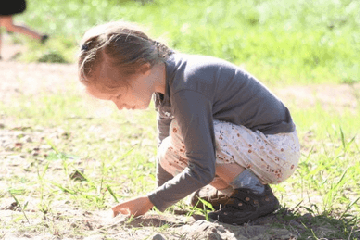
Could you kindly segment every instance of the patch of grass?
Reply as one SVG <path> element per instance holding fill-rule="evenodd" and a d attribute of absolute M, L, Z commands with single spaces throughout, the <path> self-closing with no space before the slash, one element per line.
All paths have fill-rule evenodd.
<path fill-rule="evenodd" d="M 359 178 L 360 165 L 358 159 L 360 152 L 360 138 L 359 134 L 360 124 L 357 120 L 360 115 L 359 108 L 357 111 L 340 113 L 332 109 L 324 110 L 319 103 L 313 107 L 301 108 L 293 108 L 292 114 L 297 124 L 302 151 L 302 157 L 297 170 L 293 177 L 284 183 L 273 187 L 284 195 L 284 203 L 286 207 L 290 203 L 301 202 L 302 210 L 302 214 L 308 213 L 321 223 L 304 223 L 307 221 L 302 221 L 307 232 L 310 236 L 320 238 L 325 237 L 345 239 L 352 239 L 351 229 L 357 229 L 360 209 L 359 201 L 360 191 Z M 321 226 L 326 225 L 333 226 L 334 229 L 327 234 L 316 232 L 316 225 Z M 289 192 L 292 197 L 288 198 L 288 204 L 286 201 Z"/>
<path fill-rule="evenodd" d="M 2 112 L 6 117 L 10 116 L 14 117 L 15 121 L 24 119 L 28 119 L 37 118 L 37 124 L 30 126 L 33 128 L 37 125 L 42 125 L 43 127 L 56 126 L 61 122 L 66 121 L 70 121 L 77 118 L 85 115 L 83 108 L 81 96 L 77 95 L 70 95 L 65 97 L 60 94 L 48 94 L 44 93 L 39 96 L 30 97 L 21 95 L 14 105 L 11 107 L 7 107 L 2 103 L 0 103 L 0 106 L 2 106 L 3 112 Z M 73 108 L 69 108 L 68 106 L 73 106 Z M 45 122 L 50 125 L 44 124 Z"/>
<path fill-rule="evenodd" d="M 342 219 L 335 219 L 330 217 L 326 215 L 318 214 L 318 210 L 314 204 L 311 208 L 306 208 L 306 214 L 300 214 L 298 209 L 281 209 L 278 211 L 276 216 L 277 220 L 271 225 L 278 227 L 284 227 L 290 230 L 297 229 L 297 239 L 320 239 L 324 238 L 329 239 L 358 239 L 354 233 L 354 227 L 356 227 L 356 222 Z"/>
<path fill-rule="evenodd" d="M 116 111 L 106 117 L 98 118 L 93 109 L 79 108 L 83 104 L 79 96 L 68 94 L 66 98 L 59 94 L 34 96 L 30 99 L 21 97 L 13 101 L 11 107 L 3 110 L 3 119 L 13 119 L 5 123 L 3 134 L 13 137 L 13 144 L 30 135 L 32 141 L 13 148 L 10 139 L 7 151 L 11 154 L 5 158 L 6 166 L 14 172 L 8 176 L 0 178 L 0 183 L 6 186 L 23 206 L 31 195 L 28 207 L 48 219 L 61 208 L 92 210 L 106 209 L 126 199 L 147 193 L 156 187 L 155 158 L 157 149 L 156 134 L 156 112 L 151 108 L 144 111 Z M 297 210 L 277 223 L 282 226 L 300 232 L 303 239 L 310 238 L 332 237 L 350 239 L 357 234 L 355 230 L 359 226 L 360 166 L 358 159 L 360 154 L 359 121 L 360 111 L 340 114 L 335 111 L 325 110 L 320 104 L 307 108 L 295 108 L 291 106 L 294 119 L 297 124 L 299 136 L 302 147 L 302 156 L 296 173 L 286 182 L 273 186 L 284 207 Z M 206 214 L 206 211 L 189 208 L 180 202 L 176 206 L 188 211 L 190 216 L 194 214 Z M 80 170 L 84 181 L 77 181 L 70 174 Z M 0 197 L 0 203 L 12 196 L 5 192 Z M 7 159 L 13 159 L 12 164 L 19 160 L 17 167 L 11 167 Z M 46 231 L 61 232 L 55 225 Z M 75 235 L 80 234 L 81 230 L 74 228 L 70 233 Z M 23 216 L 13 223 L 26 220 Z M 30 222 L 38 217 L 28 216 Z M 323 232 L 333 228 L 337 231 Z M 69 119 L 73 115 L 82 117 Z M 292 225 L 291 219 L 298 224 Z M 28 229 L 40 227 L 34 225 Z M 42 131 L 35 130 L 40 126 Z M 163 226 L 165 233 L 167 227 Z M 17 131 L 17 135 L 11 134 Z"/>

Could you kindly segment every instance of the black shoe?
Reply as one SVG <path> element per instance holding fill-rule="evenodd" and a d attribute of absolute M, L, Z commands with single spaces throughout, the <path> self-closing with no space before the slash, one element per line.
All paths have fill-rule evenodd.
<path fill-rule="evenodd" d="M 209 208 L 198 199 L 200 198 L 204 200 L 212 205 L 213 209 L 218 210 L 229 200 L 229 196 L 222 194 L 215 188 L 210 185 L 208 185 L 196 191 L 191 197 L 191 206 L 194 207 L 202 209 Z"/>
<path fill-rule="evenodd" d="M 271 213 L 279 207 L 279 202 L 277 198 L 273 195 L 271 187 L 269 185 L 265 185 L 265 190 L 263 194 L 254 194 L 251 189 L 241 188 L 235 189 L 233 195 L 229 197 L 229 199 L 223 208 L 219 210 L 209 213 L 208 216 L 210 219 L 215 220 L 226 223 L 239 225 L 249 221 L 254 220 L 260 217 Z"/>
<path fill-rule="evenodd" d="M 42 44 L 45 44 L 49 37 L 49 36 L 45 34 L 45 35 L 42 36 L 41 40 L 40 40 Z"/>

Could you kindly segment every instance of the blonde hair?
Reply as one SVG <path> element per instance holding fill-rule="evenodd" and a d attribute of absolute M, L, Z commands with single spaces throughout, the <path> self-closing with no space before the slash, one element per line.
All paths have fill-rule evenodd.
<path fill-rule="evenodd" d="M 108 90 L 114 89 L 123 83 L 128 84 L 127 81 L 131 75 L 135 75 L 144 64 L 149 63 L 151 67 L 161 62 L 165 62 L 172 52 L 166 45 L 157 42 L 151 39 L 136 25 L 132 23 L 121 21 L 116 21 L 97 26 L 85 32 L 82 41 L 82 47 L 78 62 L 80 81 L 86 85 L 97 82 L 94 76 L 94 69 L 106 61 L 107 66 L 120 72 L 124 81 L 120 81 L 106 86 Z"/>

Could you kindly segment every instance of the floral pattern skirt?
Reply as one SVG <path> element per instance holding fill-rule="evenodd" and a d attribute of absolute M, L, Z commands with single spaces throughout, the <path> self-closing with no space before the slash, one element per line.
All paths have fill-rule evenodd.
<path fill-rule="evenodd" d="M 272 184 L 279 183 L 287 179 L 295 172 L 300 156 L 300 147 L 296 131 L 287 133 L 269 134 L 264 134 L 258 131 L 254 132 L 243 126 L 223 121 L 213 120 L 216 145 L 216 165 L 235 163 L 257 175 L 263 184 Z M 163 168 L 174 176 L 181 172 L 187 165 L 185 153 L 185 147 L 182 141 L 182 137 L 177 122 L 174 118 L 170 125 L 170 136 L 164 139 L 159 148 L 158 155 L 160 163 Z"/>

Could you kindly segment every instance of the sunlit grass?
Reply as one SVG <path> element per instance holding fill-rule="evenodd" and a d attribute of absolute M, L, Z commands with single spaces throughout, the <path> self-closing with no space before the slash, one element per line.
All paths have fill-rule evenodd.
<path fill-rule="evenodd" d="M 41 0 L 41 4 L 30 3 L 28 12 L 18 17 L 19 20 L 25 20 L 27 24 L 50 34 L 51 38 L 46 46 L 32 45 L 31 50 L 23 59 L 29 61 L 36 61 L 40 59 L 47 59 L 51 61 L 51 57 L 60 56 L 66 61 L 71 62 L 75 61 L 79 43 L 82 35 L 86 30 L 97 24 L 120 19 L 137 22 L 147 28 L 151 35 L 165 40 L 170 46 L 179 51 L 187 53 L 217 56 L 232 62 L 238 65 L 242 65 L 261 80 L 275 84 L 308 83 L 339 82 L 359 82 L 360 61 L 358 57 L 360 53 L 360 3 L 356 1 L 289 1 L 279 0 L 257 1 L 216 1 L 212 0 L 200 1 L 192 1 L 180 0 L 175 1 L 155 0 L 142 5 L 140 1 L 109 1 L 91 0 L 55 1 Z"/>
<path fill-rule="evenodd" d="M 3 178 L 7 187 L 0 196 L 8 196 L 6 191 L 10 191 L 24 208 L 29 197 L 37 202 L 35 208 L 45 214 L 54 210 L 60 202 L 66 202 L 68 207 L 92 210 L 106 209 L 123 200 L 148 193 L 156 187 L 156 163 L 155 158 L 157 150 L 156 131 L 156 113 L 152 107 L 144 112 L 136 111 L 116 111 L 114 105 L 112 113 L 106 117 L 97 117 L 95 111 L 84 108 L 79 112 L 78 106 L 83 105 L 78 95 L 68 95 L 68 99 L 64 100 L 62 95 L 43 96 L 33 97 L 30 102 L 41 102 L 35 111 L 18 108 L 6 108 L 2 113 L 5 119 L 18 119 L 6 125 L 10 129 L 15 126 L 20 127 L 43 126 L 45 137 L 43 141 L 30 143 L 28 147 L 14 152 L 14 156 L 30 154 L 33 147 L 45 144 L 50 146 L 46 157 L 40 156 L 26 158 L 26 164 L 21 165 L 26 174 L 20 175 L 16 174 Z M 356 226 L 356 218 L 360 217 L 359 199 L 360 193 L 360 165 L 358 159 L 360 152 L 359 123 L 360 111 L 342 113 L 322 108 L 320 104 L 299 109 L 289 104 L 296 122 L 302 149 L 302 156 L 297 171 L 290 179 L 278 185 L 273 185 L 274 190 L 284 207 L 299 209 L 299 213 L 309 213 L 330 224 L 332 220 L 344 221 L 344 228 L 338 232 L 346 236 L 347 227 Z M 197 214 L 205 214 L 208 212 L 187 207 L 182 200 L 175 207 L 188 210 L 188 215 Z M 69 176 L 75 171 L 82 171 L 84 181 L 74 181 Z M 29 104 L 29 100 L 20 98 L 16 104 L 23 106 Z M 67 119 L 71 112 L 77 115 L 81 113 L 82 119 Z M 29 133 L 38 131 L 30 128 L 24 131 Z M 306 225 L 309 234 L 313 234 L 310 226 Z M 300 215 L 292 217 L 302 219 Z M 50 105 L 54 105 L 53 109 L 49 110 Z"/>
<path fill-rule="evenodd" d="M 301 206 L 306 206 L 312 208 L 316 214 L 326 215 L 331 215 L 338 219 L 346 217 L 348 213 L 358 215 L 360 208 L 360 175 L 359 177 L 360 165 L 358 159 L 360 152 L 360 138 L 359 134 L 360 126 L 359 118 L 360 114 L 359 108 L 351 112 L 344 111 L 340 112 L 334 109 L 325 110 L 319 103 L 314 106 L 299 108 L 292 106 L 292 114 L 297 126 L 302 152 L 302 156 L 296 173 L 287 181 L 275 187 L 284 197 L 284 204 L 288 204 L 286 200 L 290 189 L 289 202 L 298 203 L 302 203 Z"/>

